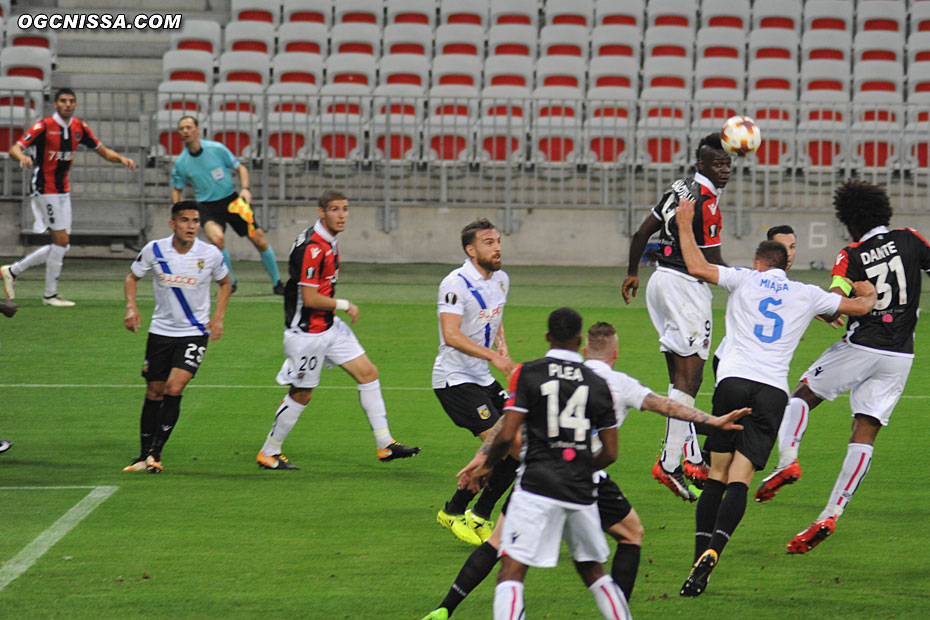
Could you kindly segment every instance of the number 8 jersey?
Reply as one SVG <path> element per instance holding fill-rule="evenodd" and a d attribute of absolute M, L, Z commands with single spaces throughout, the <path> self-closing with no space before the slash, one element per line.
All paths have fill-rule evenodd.
<path fill-rule="evenodd" d="M 521 466 L 518 472 L 517 484 L 525 491 L 572 504 L 590 504 L 596 502 L 593 459 L 591 448 L 591 431 L 617 427 L 617 420 L 609 387 L 604 380 L 584 365 L 582 356 L 576 352 L 552 348 L 544 358 L 521 364 L 511 377 L 510 388 L 512 394 L 504 409 L 524 413 L 524 440 Z"/>
<path fill-rule="evenodd" d="M 840 251 L 833 268 L 834 286 L 838 284 L 836 277 L 844 277 L 853 281 L 870 280 L 876 288 L 878 297 L 874 309 L 867 315 L 850 319 L 844 339 L 851 344 L 912 357 L 914 350 L 913 344 L 921 291 L 921 270 L 930 272 L 930 246 L 920 234 L 909 228 L 890 230 L 881 225 L 870 231 L 859 240 Z"/>

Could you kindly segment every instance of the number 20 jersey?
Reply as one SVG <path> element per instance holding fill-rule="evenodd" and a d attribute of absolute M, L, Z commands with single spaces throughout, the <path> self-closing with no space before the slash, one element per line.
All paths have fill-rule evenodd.
<path fill-rule="evenodd" d="M 609 387 L 603 379 L 584 365 L 580 353 L 552 348 L 544 358 L 521 364 L 511 377 L 510 388 L 512 395 L 504 408 L 525 413 L 524 424 L 523 462 L 518 473 L 518 484 L 523 490 L 563 502 L 586 505 L 597 500 L 592 476 L 595 470 L 591 448 L 591 431 L 617 427 L 617 420 Z"/>
<path fill-rule="evenodd" d="M 914 350 L 914 338 L 921 291 L 921 271 L 930 272 L 930 246 L 920 234 L 909 228 L 890 230 L 884 227 L 877 227 L 865 235 L 857 242 L 849 245 L 839 252 L 832 271 L 832 275 L 845 277 L 853 281 L 870 280 L 876 288 L 878 297 L 874 309 L 867 315 L 850 319 L 845 338 L 851 344 L 912 357 Z"/>

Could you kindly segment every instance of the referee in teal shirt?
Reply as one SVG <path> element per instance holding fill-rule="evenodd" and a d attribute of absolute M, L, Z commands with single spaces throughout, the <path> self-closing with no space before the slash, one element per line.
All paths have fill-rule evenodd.
<path fill-rule="evenodd" d="M 284 295 L 284 286 L 281 281 L 274 252 L 249 208 L 243 212 L 241 202 L 230 211 L 230 205 L 240 198 L 247 204 L 251 204 L 252 196 L 249 185 L 249 172 L 222 143 L 201 139 L 199 124 L 193 116 L 185 116 L 178 121 L 178 131 L 186 147 L 177 160 L 171 174 L 172 194 L 172 204 L 181 201 L 184 187 L 189 183 L 193 186 L 196 200 L 199 204 L 204 232 L 210 241 L 221 250 L 230 273 L 234 292 L 237 287 L 236 278 L 233 274 L 228 253 L 225 248 L 225 230 L 228 223 L 240 237 L 247 237 L 259 252 L 262 262 L 272 281 L 274 294 Z M 236 192 L 232 173 L 234 169 L 238 173 L 241 184 L 240 192 Z"/>

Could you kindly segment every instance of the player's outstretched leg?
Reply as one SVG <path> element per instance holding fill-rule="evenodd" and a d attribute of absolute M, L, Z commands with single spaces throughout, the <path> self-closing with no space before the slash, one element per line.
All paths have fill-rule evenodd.
<path fill-rule="evenodd" d="M 769 476 L 765 477 L 755 493 L 755 501 L 761 503 L 772 499 L 783 486 L 789 485 L 801 479 L 802 473 L 798 460 L 795 460 L 786 466 L 776 468 Z"/>
<path fill-rule="evenodd" d="M 445 597 L 436 610 L 427 615 L 423 620 L 447 620 L 454 612 L 458 606 L 474 588 L 478 586 L 490 573 L 498 560 L 498 549 L 490 543 L 486 542 L 479 546 L 470 554 Z"/>
<path fill-rule="evenodd" d="M 684 583 L 680 591 L 680 596 L 687 597 L 697 597 L 705 590 L 710 576 L 718 561 L 718 553 L 712 549 L 707 549 L 693 566 L 688 577 Z"/>
<path fill-rule="evenodd" d="M 296 400 L 289 393 L 281 402 L 276 411 L 274 421 L 264 444 L 256 457 L 257 464 L 262 468 L 277 470 L 299 470 L 300 468 L 292 464 L 282 453 L 282 446 L 284 441 L 293 429 L 306 405 Z M 309 394 L 305 397 L 309 403 Z"/>
<path fill-rule="evenodd" d="M 685 501 L 693 502 L 697 500 L 700 495 L 700 491 L 690 483 L 684 476 L 682 467 L 680 465 L 674 470 L 669 472 L 664 469 L 661 457 L 652 468 L 652 477 L 658 481 L 669 489 L 679 497 Z"/>
<path fill-rule="evenodd" d="M 11 270 L 11 265 L 0 266 L 0 278 L 2 278 L 4 292 L 9 300 L 15 299 L 15 283 L 16 277 Z"/>
<path fill-rule="evenodd" d="M 806 553 L 818 545 L 835 531 L 836 523 L 836 516 L 832 516 L 825 519 L 820 519 L 816 521 L 807 528 L 795 536 L 787 545 L 787 552 L 790 554 L 801 554 Z"/>
<path fill-rule="evenodd" d="M 10 440 L 0 439 L 0 453 L 3 453 L 7 451 L 11 448 L 13 444 Z"/>

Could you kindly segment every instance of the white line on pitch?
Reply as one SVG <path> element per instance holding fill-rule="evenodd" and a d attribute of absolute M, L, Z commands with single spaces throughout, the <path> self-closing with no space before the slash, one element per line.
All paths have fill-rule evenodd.
<path fill-rule="evenodd" d="M 120 488 L 116 486 L 96 486 L 90 492 L 67 512 L 29 544 L 12 559 L 4 564 L 0 570 L 0 593 L 8 585 L 27 570 L 53 546 L 97 507 Z"/>
<path fill-rule="evenodd" d="M 81 489 L 95 489 L 99 487 L 93 485 L 86 485 L 82 486 L 4 486 L 0 487 L 0 491 L 5 490 L 58 490 Z"/>

